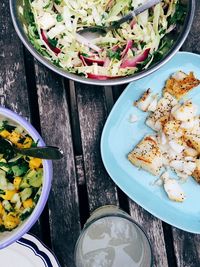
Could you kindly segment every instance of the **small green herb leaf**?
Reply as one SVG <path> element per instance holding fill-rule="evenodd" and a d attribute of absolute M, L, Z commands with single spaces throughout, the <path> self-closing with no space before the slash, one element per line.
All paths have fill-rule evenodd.
<path fill-rule="evenodd" d="M 62 1 L 63 0 L 54 0 L 55 4 L 60 5 Z"/>
<path fill-rule="evenodd" d="M 57 22 L 59 22 L 63 21 L 63 18 L 61 14 L 58 14 L 56 17 Z"/>
<path fill-rule="evenodd" d="M 54 38 L 55 39 L 52 39 L 48 38 L 48 41 L 51 46 L 56 47 L 58 42 L 58 40 Z"/>
<path fill-rule="evenodd" d="M 119 50 L 115 51 L 110 50 L 108 51 L 107 52 L 107 56 L 111 59 L 116 59 L 120 60 L 121 55 L 120 57 L 120 51 Z"/>

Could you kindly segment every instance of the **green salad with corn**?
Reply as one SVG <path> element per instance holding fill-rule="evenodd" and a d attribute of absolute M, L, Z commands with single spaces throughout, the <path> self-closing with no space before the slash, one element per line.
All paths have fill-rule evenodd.
<path fill-rule="evenodd" d="M 31 214 L 35 207 L 41 194 L 43 177 L 43 167 L 41 159 L 17 154 L 10 150 L 6 150 L 4 154 L 0 154 L 0 232 L 9 231 L 15 228 Z M 22 148 L 29 148 L 37 145 L 31 137 L 24 130 L 21 126 L 14 125 L 6 120 L 2 120 L 0 123 L 0 138 L 5 138 L 12 142 L 15 147 Z"/>

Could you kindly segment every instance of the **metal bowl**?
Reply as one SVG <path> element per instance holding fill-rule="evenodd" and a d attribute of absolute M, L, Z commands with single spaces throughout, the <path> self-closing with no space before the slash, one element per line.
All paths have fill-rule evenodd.
<path fill-rule="evenodd" d="M 25 46 L 36 59 L 44 65 L 53 71 L 63 76 L 72 80 L 87 84 L 99 85 L 103 86 L 112 85 L 118 85 L 128 83 L 139 79 L 144 77 L 157 70 L 172 58 L 176 52 L 180 49 L 188 35 L 193 21 L 195 9 L 195 0 L 182 0 L 183 3 L 187 5 L 187 12 L 184 23 L 170 34 L 167 36 L 172 40 L 174 40 L 173 44 L 171 48 L 161 60 L 151 66 L 147 69 L 135 74 L 121 78 L 113 79 L 106 80 L 102 81 L 86 78 L 69 72 L 56 66 L 48 60 L 41 55 L 33 46 L 29 40 L 27 35 L 24 29 L 24 27 L 27 23 L 20 13 L 20 5 L 22 8 L 24 1 L 22 0 L 9 0 L 10 5 L 10 9 L 13 22 L 15 29 L 19 37 Z"/>

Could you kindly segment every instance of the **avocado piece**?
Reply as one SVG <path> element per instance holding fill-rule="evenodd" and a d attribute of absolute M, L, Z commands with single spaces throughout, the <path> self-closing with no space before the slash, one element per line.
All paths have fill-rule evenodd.
<path fill-rule="evenodd" d="M 33 170 L 27 175 L 28 179 L 29 185 L 33 187 L 40 187 L 42 185 L 43 175 L 43 169 L 41 168 L 37 170 Z"/>
<path fill-rule="evenodd" d="M 21 165 L 15 165 L 11 167 L 12 170 L 14 174 L 14 176 L 20 176 L 27 172 L 28 168 L 29 167 L 25 164 Z"/>
<path fill-rule="evenodd" d="M 3 200 L 2 204 L 6 211 L 10 212 L 13 211 L 13 207 L 12 206 L 8 200 Z"/>
<path fill-rule="evenodd" d="M 28 188 L 31 186 L 29 185 L 27 176 L 25 176 L 22 180 L 19 186 L 19 189 L 23 189 Z"/>
<path fill-rule="evenodd" d="M 30 188 L 25 188 L 24 190 L 19 193 L 22 201 L 23 202 L 30 197 L 32 193 L 32 189 Z"/>

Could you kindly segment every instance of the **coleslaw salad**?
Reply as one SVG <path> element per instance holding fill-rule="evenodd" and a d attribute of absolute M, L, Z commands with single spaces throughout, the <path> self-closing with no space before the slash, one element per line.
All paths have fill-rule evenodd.
<path fill-rule="evenodd" d="M 28 34 L 30 41 L 39 52 L 57 66 L 70 72 L 93 79 L 104 80 L 128 76 L 147 68 L 156 61 L 160 60 L 170 48 L 173 41 L 165 38 L 178 24 L 183 22 L 186 12 L 184 6 L 177 0 L 164 0 L 152 8 L 144 12 L 131 21 L 122 24 L 119 29 L 107 32 L 103 37 L 90 40 L 76 33 L 85 27 L 96 26 L 103 26 L 108 25 L 121 18 L 121 17 L 145 2 L 144 0 L 80 0 L 76 1 L 62 0 L 24 0 L 28 2 L 21 11 L 28 22 L 28 26 L 25 30 Z M 25 8 L 29 5 L 29 8 Z"/>

